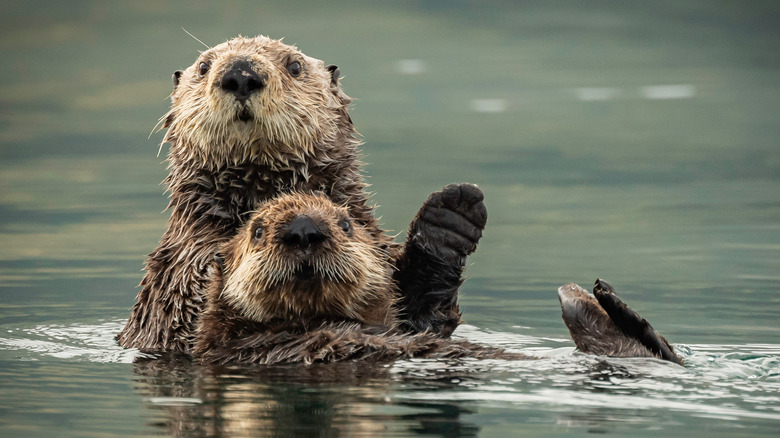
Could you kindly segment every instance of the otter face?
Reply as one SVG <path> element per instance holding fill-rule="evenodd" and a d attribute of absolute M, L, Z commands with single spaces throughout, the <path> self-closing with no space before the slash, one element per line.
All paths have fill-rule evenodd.
<path fill-rule="evenodd" d="M 385 307 L 394 303 L 394 291 L 388 254 L 363 227 L 351 221 L 346 208 L 337 206 L 324 196 L 297 193 L 282 196 L 263 204 L 251 219 L 223 249 L 224 263 L 222 298 L 237 309 L 247 318 L 262 323 L 280 319 L 287 321 L 302 322 L 315 318 L 330 319 L 349 319 L 364 322 L 387 322 L 383 321 L 366 321 L 375 313 L 378 303 Z M 379 319 L 390 317 L 386 314 Z"/>
<path fill-rule="evenodd" d="M 322 61 L 306 56 L 295 48 L 264 36 L 252 38 L 238 37 L 203 52 L 188 69 L 174 74 L 175 89 L 172 95 L 172 108 L 164 118 L 164 127 L 170 128 L 164 140 L 187 148 L 186 152 L 208 163 L 243 162 L 249 159 L 256 159 L 265 164 L 284 162 L 297 158 L 301 160 L 319 145 L 333 143 L 344 130 L 344 124 L 352 125 L 346 112 L 350 100 L 341 90 L 338 83 L 338 69 L 333 66 L 325 67 Z"/>

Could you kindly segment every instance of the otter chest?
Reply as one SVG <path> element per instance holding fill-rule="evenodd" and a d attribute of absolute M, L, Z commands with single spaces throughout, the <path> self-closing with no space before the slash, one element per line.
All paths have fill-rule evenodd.
<path fill-rule="evenodd" d="M 260 203 L 284 193 L 299 190 L 305 191 L 318 190 L 325 192 L 326 196 L 330 196 L 329 190 L 330 186 L 322 177 L 309 177 L 303 169 L 291 169 L 279 170 L 259 165 L 245 165 L 241 166 L 231 166 L 212 171 L 200 170 L 190 184 L 181 188 L 185 202 L 199 206 L 200 214 L 232 222 L 234 227 L 238 227 L 246 218 L 246 213 L 254 211 Z"/>

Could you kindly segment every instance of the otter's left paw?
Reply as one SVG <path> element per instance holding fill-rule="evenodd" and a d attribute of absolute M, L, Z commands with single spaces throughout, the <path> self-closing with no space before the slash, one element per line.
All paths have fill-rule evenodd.
<path fill-rule="evenodd" d="M 487 220 L 487 211 L 483 202 L 484 196 L 481 190 L 474 184 L 461 183 L 448 185 L 441 190 L 430 195 L 421 208 L 411 226 L 409 240 L 427 252 L 432 252 L 446 259 L 462 259 L 474 251 L 481 236 Z"/>

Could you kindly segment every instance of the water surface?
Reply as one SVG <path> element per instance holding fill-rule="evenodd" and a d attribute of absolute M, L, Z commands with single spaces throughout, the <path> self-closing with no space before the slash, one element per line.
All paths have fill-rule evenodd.
<path fill-rule="evenodd" d="M 498 2 L 491 8 L 475 2 L 407 1 L 291 4 L 224 2 L 102 4 L 97 2 L 11 3 L 2 16 L 0 114 L 0 427 L 8 436 L 278 435 L 495 436 L 607 433 L 664 436 L 775 436 L 780 425 L 780 297 L 780 122 L 779 8 L 772 2 L 666 2 L 647 4 L 601 1 L 580 5 L 544 2 Z M 535 362 L 408 361 L 382 367 L 353 364 L 308 367 L 202 368 L 180 358 L 146 358 L 118 347 L 113 340 L 133 304 L 144 256 L 155 247 L 165 227 L 164 154 L 156 155 L 163 134 L 150 132 L 167 107 L 171 73 L 190 64 L 202 47 L 180 28 L 213 45 L 237 34 L 283 37 L 309 54 L 340 67 L 346 92 L 356 98 L 351 114 L 365 141 L 365 167 L 384 227 L 402 234 L 426 195 L 453 181 L 475 182 L 485 191 L 489 225 L 477 253 L 471 257 L 461 302 L 467 323 L 455 335 L 536 355 Z M 604 278 L 682 352 L 686 367 L 645 359 L 605 359 L 577 354 L 560 318 L 556 287 L 571 280 L 589 286 L 596 277 Z"/>

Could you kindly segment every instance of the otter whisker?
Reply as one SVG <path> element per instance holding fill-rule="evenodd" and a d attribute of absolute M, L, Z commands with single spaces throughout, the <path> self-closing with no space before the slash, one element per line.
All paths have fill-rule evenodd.
<path fill-rule="evenodd" d="M 178 81 L 171 94 L 171 109 L 158 119 L 149 136 L 160 129 L 168 129 L 158 147 L 158 156 L 162 153 L 163 143 L 170 143 L 168 177 L 170 223 L 158 249 L 148 257 L 142 292 L 120 337 L 122 346 L 153 349 L 168 348 L 186 352 L 192 330 L 206 302 L 203 297 L 213 275 L 224 277 L 218 297 L 256 321 L 280 317 L 298 319 L 316 312 L 367 317 L 364 308 L 380 306 L 375 302 L 366 306 L 366 298 L 376 292 L 360 289 L 372 286 L 375 268 L 350 266 L 365 261 L 349 254 L 321 260 L 317 268 L 320 281 L 302 281 L 285 251 L 260 252 L 270 242 L 241 239 L 240 244 L 232 241 L 245 217 L 244 212 L 260 207 L 263 202 L 295 188 L 304 191 L 328 189 L 328 195 L 344 206 L 331 205 L 327 198 L 315 202 L 317 210 L 323 208 L 326 216 L 341 206 L 338 217 L 349 216 L 365 226 L 364 244 L 388 241 L 375 222 L 359 167 L 358 150 L 360 143 L 347 111 L 351 99 L 343 93 L 321 61 L 306 56 L 292 47 L 266 37 L 246 38 L 240 37 L 212 48 L 186 30 L 182 29 L 208 50 L 210 68 L 203 74 L 200 70 L 201 57 L 177 76 Z M 224 75 L 238 58 L 251 60 L 256 74 L 266 77 L 266 85 L 241 98 L 221 85 Z M 300 82 L 291 78 L 279 60 L 294 52 L 310 75 Z M 215 274 L 208 262 L 222 241 L 241 257 L 225 258 L 222 270 Z M 246 108 L 252 115 L 251 119 L 241 121 L 237 115 Z M 312 287 L 311 293 L 294 293 L 300 287 Z M 396 292 L 390 282 L 385 286 L 390 297 Z M 393 300 L 385 296 L 382 307 Z"/>
<path fill-rule="evenodd" d="M 161 126 L 171 113 L 170 111 L 169 111 L 158 119 L 158 121 L 154 126 L 150 132 L 147 138 L 148 139 L 156 132 L 157 132 L 163 129 L 163 127 Z M 158 151 L 158 155 L 159 157 L 159 153 Z"/>
<path fill-rule="evenodd" d="M 188 31 L 183 27 L 182 26 L 182 30 L 186 33 L 191 37 L 203 45 L 208 49 L 210 49 L 212 48 L 196 37 L 191 33 Z"/>

